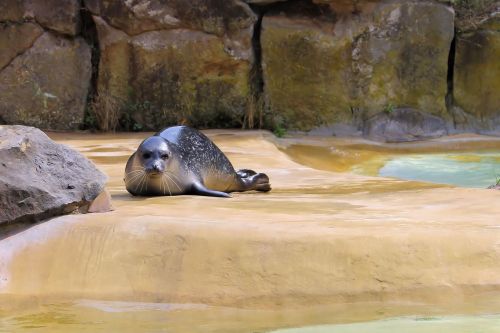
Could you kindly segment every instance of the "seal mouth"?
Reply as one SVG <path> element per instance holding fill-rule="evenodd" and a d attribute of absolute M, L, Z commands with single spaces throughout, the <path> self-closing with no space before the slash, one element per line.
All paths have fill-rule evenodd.
<path fill-rule="evenodd" d="M 151 171 L 147 172 L 147 175 L 150 177 L 160 177 L 162 176 L 162 172 L 158 171 Z"/>

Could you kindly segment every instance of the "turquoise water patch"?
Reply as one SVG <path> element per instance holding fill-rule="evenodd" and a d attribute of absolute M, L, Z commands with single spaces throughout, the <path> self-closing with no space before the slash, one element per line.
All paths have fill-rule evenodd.
<path fill-rule="evenodd" d="M 360 323 L 333 325 L 313 326 L 309 327 L 275 330 L 270 333 L 393 333 L 397 332 L 412 333 L 496 333 L 500 332 L 500 315 L 489 315 L 485 316 L 459 316 L 441 317 L 437 318 L 433 317 L 406 317 Z"/>
<path fill-rule="evenodd" d="M 454 185 L 463 187 L 480 188 L 485 188 L 496 183 L 500 176 L 500 153 L 493 153 L 455 154 L 416 154 L 395 157 L 385 164 L 379 171 L 379 176 L 392 177 L 404 179 Z"/>

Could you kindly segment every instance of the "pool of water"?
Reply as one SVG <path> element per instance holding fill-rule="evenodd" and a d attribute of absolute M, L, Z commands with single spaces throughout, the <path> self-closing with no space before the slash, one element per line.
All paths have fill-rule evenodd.
<path fill-rule="evenodd" d="M 26 332 L 49 333 L 78 333 L 83 332 L 102 333 L 106 332 L 137 333 L 277 333 L 392 333 L 396 332 L 415 333 L 498 333 L 500 329 L 500 317 L 497 297 L 478 296 L 463 302 L 458 300 L 455 304 L 434 304 L 399 302 L 359 302 L 306 307 L 286 307 L 278 309 L 248 309 L 192 304 L 110 301 L 83 299 L 52 302 L 31 297 L 11 298 L 9 303 L 4 303 L 5 299 L 0 298 L 0 333 L 22 333 Z M 463 314 L 461 315 L 449 315 L 449 311 Z"/>
<path fill-rule="evenodd" d="M 480 152 L 482 153 L 440 154 L 415 154 L 396 156 L 390 159 L 379 171 L 379 176 L 402 178 L 400 179 L 423 181 L 467 187 L 476 188 L 485 188 L 497 182 L 500 178 L 500 152 Z"/>
<path fill-rule="evenodd" d="M 351 172 L 362 175 L 389 177 L 415 181 L 419 181 L 473 188 L 485 188 L 494 184 L 500 180 L 500 142 L 492 142 L 488 148 L 480 145 L 475 146 L 470 142 L 462 149 L 462 145 L 454 146 L 447 146 L 448 142 L 440 143 L 428 143 L 393 146 L 375 146 L 364 143 L 358 144 L 324 140 L 305 143 L 293 143 L 281 149 L 296 162 L 316 169 L 339 172 Z"/>
<path fill-rule="evenodd" d="M 367 322 L 346 324 L 314 326 L 299 328 L 273 330 L 272 333 L 375 333 L 391 333 L 395 332 L 416 333 L 496 333 L 500 332 L 500 315 L 494 315 L 470 316 L 427 317 L 410 317 L 394 318 Z"/>

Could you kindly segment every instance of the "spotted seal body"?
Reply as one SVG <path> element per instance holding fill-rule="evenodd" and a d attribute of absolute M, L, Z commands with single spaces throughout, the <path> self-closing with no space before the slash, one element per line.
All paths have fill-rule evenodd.
<path fill-rule="evenodd" d="M 229 192 L 238 192 L 254 190 L 266 192 L 271 189 L 267 175 L 246 169 L 235 171 L 229 160 L 215 144 L 203 134 L 195 129 L 184 126 L 177 126 L 167 128 L 144 140 L 128 160 L 125 171 L 125 183 L 127 191 L 134 195 L 147 196 L 193 194 L 222 197 L 229 197 Z"/>

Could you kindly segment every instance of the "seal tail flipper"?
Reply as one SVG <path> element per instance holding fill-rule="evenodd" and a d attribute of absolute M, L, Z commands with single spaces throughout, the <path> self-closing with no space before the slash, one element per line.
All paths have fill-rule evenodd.
<path fill-rule="evenodd" d="M 246 177 L 240 177 L 241 182 L 243 183 L 244 187 L 243 191 L 256 190 L 256 191 L 267 192 L 271 190 L 271 186 L 269 182 L 269 178 L 266 174 L 262 173 L 257 173 L 253 172 L 255 173 Z M 251 170 L 246 170 L 245 168 L 245 171 L 250 171 L 254 172 Z M 238 171 L 237 175 L 240 175 L 239 171 Z"/>
<path fill-rule="evenodd" d="M 230 198 L 231 196 L 227 193 L 208 189 L 202 184 L 198 182 L 194 182 L 192 186 L 192 193 L 198 195 L 206 196 L 223 197 Z"/>

